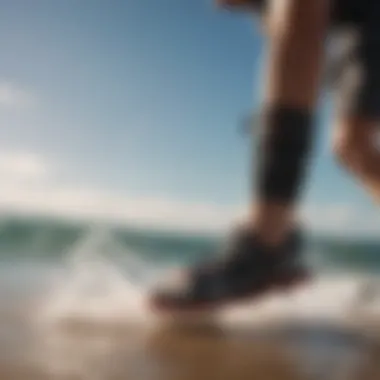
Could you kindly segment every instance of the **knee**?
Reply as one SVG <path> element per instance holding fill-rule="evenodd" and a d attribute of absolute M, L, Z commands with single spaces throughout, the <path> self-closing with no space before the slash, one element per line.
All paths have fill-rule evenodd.
<path fill-rule="evenodd" d="M 368 151 L 368 142 L 350 133 L 345 132 L 341 132 L 336 134 L 333 139 L 333 152 L 335 157 L 340 164 L 346 165 L 354 161 L 358 163 L 364 159 Z"/>

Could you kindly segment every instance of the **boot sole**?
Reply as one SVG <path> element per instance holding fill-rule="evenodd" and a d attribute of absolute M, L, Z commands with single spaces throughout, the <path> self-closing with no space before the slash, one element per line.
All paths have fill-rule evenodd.
<path fill-rule="evenodd" d="M 240 296 L 231 297 L 227 297 L 222 300 L 219 300 L 211 302 L 194 302 L 190 304 L 182 305 L 175 304 L 175 303 L 168 300 L 157 299 L 153 296 L 148 302 L 151 310 L 157 313 L 176 314 L 187 313 L 217 312 L 223 308 L 241 303 L 246 303 L 252 301 L 257 301 L 258 299 L 270 294 L 278 292 L 289 292 L 295 288 L 305 284 L 311 280 L 311 274 L 303 268 L 296 271 L 279 276 L 270 283 L 245 294 Z"/>

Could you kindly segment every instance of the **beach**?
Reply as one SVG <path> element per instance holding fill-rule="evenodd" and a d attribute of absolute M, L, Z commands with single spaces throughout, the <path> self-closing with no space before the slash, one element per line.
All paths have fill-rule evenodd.
<path fill-rule="evenodd" d="M 323 273 L 314 281 L 293 293 L 274 295 L 256 304 L 243 305 L 223 311 L 212 323 L 186 324 L 180 326 L 158 317 L 147 308 L 145 302 L 149 290 L 146 280 L 153 272 L 147 263 L 127 249 L 116 260 L 115 249 L 109 247 L 96 232 L 96 238 L 86 233 L 80 243 L 72 245 L 61 254 L 17 255 L 4 255 L 0 272 L 0 380 L 85 379 L 113 380 L 122 379 L 134 380 L 267 379 L 321 379 L 366 380 L 379 379 L 380 341 L 378 337 L 379 304 L 376 292 L 365 303 L 360 295 L 360 289 L 367 279 L 366 275 Z M 63 232 L 51 236 L 45 232 L 45 239 L 34 239 L 36 246 L 29 241 L 30 252 L 43 252 L 42 246 L 54 236 L 62 236 Z M 18 236 L 17 242 L 25 241 L 26 237 Z"/>
<path fill-rule="evenodd" d="M 126 306 L 110 305 L 108 298 L 97 298 L 92 301 L 75 296 L 69 300 L 61 293 L 47 293 L 42 297 L 35 292 L 33 297 L 15 296 L 7 302 L 2 302 L 0 326 L 1 335 L 0 378 L 5 380 L 84 379 L 114 380 L 119 379 L 141 380 L 252 379 L 348 379 L 374 380 L 379 378 L 380 341 L 374 333 L 368 333 L 368 322 L 356 320 L 358 328 L 347 327 L 336 319 L 316 317 L 290 313 L 280 315 L 276 313 L 283 305 L 271 312 L 270 308 L 256 309 L 253 305 L 212 324 L 186 325 L 178 326 L 155 317 L 140 305 L 138 310 L 131 310 L 137 305 L 130 302 L 128 294 L 124 293 Z M 372 328 L 376 325 L 372 319 Z"/>
<path fill-rule="evenodd" d="M 373 1 L 340 1 L 346 17 L 357 11 L 347 25 L 330 25 L 321 70 L 321 91 L 315 92 L 318 67 L 323 26 L 300 1 L 279 8 L 284 14 L 269 20 L 282 24 L 275 31 L 274 62 L 266 33 L 258 18 L 231 5 L 268 3 L 262 0 L 134 1 L 93 1 L 1 0 L 0 162 L 0 380 L 380 380 L 380 219 L 378 210 L 351 174 L 365 170 L 364 181 L 371 181 L 371 193 L 379 194 L 377 170 L 372 170 L 373 153 L 380 148 L 380 140 L 371 120 L 376 117 L 378 77 L 374 69 L 378 37 L 374 19 L 380 6 Z M 290 253 L 290 266 L 313 274 L 310 283 L 226 308 L 207 318 L 165 318 L 148 309 L 147 300 L 158 281 L 168 279 L 174 270 L 233 254 Z M 369 117 L 334 117 L 341 99 L 329 81 L 352 96 L 355 89 L 361 89 L 360 111 L 370 111 Z M 260 210 L 268 209 L 274 230 L 300 232 L 302 250 L 298 251 L 298 236 L 284 239 L 284 247 L 266 247 L 268 225 Z M 281 112 L 263 112 L 268 102 Z M 230 3 L 225 12 L 211 3 Z M 299 47 L 307 49 L 316 56 L 309 60 Z M 335 128 L 338 120 L 344 121 L 345 128 Z M 252 229 L 252 240 L 241 229 Z M 280 260 L 280 269 L 288 264 L 288 260 Z M 347 66 L 348 89 L 344 88 Z M 366 17 L 372 3 L 373 15 Z"/>

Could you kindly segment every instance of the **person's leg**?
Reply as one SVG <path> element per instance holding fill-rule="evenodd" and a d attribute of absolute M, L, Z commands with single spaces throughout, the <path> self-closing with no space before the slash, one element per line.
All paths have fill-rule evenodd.
<path fill-rule="evenodd" d="M 282 288 L 300 281 L 308 274 L 299 259 L 300 242 L 299 233 L 293 224 L 307 168 L 313 134 L 314 113 L 317 97 L 330 9 L 328 0 L 291 0 L 283 1 L 273 0 L 269 9 L 269 20 L 270 28 L 267 81 L 265 95 L 265 115 L 262 126 L 261 156 L 258 166 L 257 190 L 252 208 L 252 217 L 247 226 L 240 229 L 220 260 L 219 259 L 187 269 L 182 281 L 175 286 L 164 287 L 154 292 L 151 301 L 154 308 L 166 311 L 182 311 L 203 306 L 208 308 L 217 304 L 223 304 L 247 297 L 254 297 L 272 289 Z"/>
<path fill-rule="evenodd" d="M 273 1 L 269 11 L 268 22 L 270 26 L 267 83 L 265 97 L 267 109 L 267 116 L 263 124 L 263 136 L 260 168 L 257 180 L 257 193 L 253 208 L 252 227 L 265 244 L 279 245 L 293 226 L 293 219 L 296 211 L 300 193 L 304 183 L 311 146 L 314 110 L 319 88 L 319 80 L 322 63 L 328 19 L 328 2 L 324 1 L 315 2 L 295 1 Z"/>
<path fill-rule="evenodd" d="M 370 116 L 353 116 L 341 115 L 337 122 L 334 138 L 334 151 L 339 163 L 356 177 L 377 203 L 380 201 L 380 152 L 379 147 L 376 147 L 376 135 L 379 131 L 379 127 L 380 117 Z"/>
<path fill-rule="evenodd" d="M 344 70 L 341 80 L 342 87 L 340 95 L 342 104 L 338 112 L 336 130 L 334 136 L 334 149 L 339 162 L 353 174 L 364 186 L 378 203 L 380 199 L 380 147 L 378 138 L 380 117 L 380 4 L 373 2 L 368 8 L 366 21 L 359 30 L 359 38 L 350 62 Z"/>

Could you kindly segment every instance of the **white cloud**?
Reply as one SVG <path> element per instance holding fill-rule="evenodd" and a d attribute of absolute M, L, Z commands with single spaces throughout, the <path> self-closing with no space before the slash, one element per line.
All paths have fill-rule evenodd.
<path fill-rule="evenodd" d="M 236 209 L 208 204 L 180 202 L 161 198 L 141 198 L 88 188 L 66 187 L 22 187 L 14 185 L 0 188 L 0 208 L 6 211 L 25 213 L 55 215 L 73 218 L 98 219 L 119 222 L 129 222 L 140 225 L 155 227 L 200 231 L 205 230 L 219 230 L 225 228 L 236 216 Z"/>
<path fill-rule="evenodd" d="M 324 230 L 329 231 L 332 227 L 334 230 L 347 228 L 349 224 L 351 224 L 355 216 L 359 212 L 350 204 L 324 204 L 322 205 L 307 205 L 302 209 L 301 216 L 307 223 L 312 225 L 319 230 Z"/>
<path fill-rule="evenodd" d="M 48 166 L 44 159 L 36 154 L 25 152 L 4 152 L 0 154 L 0 182 L 7 183 L 16 181 L 18 183 L 33 180 L 42 180 L 47 174 L 48 170 Z"/>
<path fill-rule="evenodd" d="M 35 103 L 35 98 L 30 92 L 15 85 L 9 82 L 0 82 L 0 106 L 8 108 L 15 108 L 29 106 Z"/>

